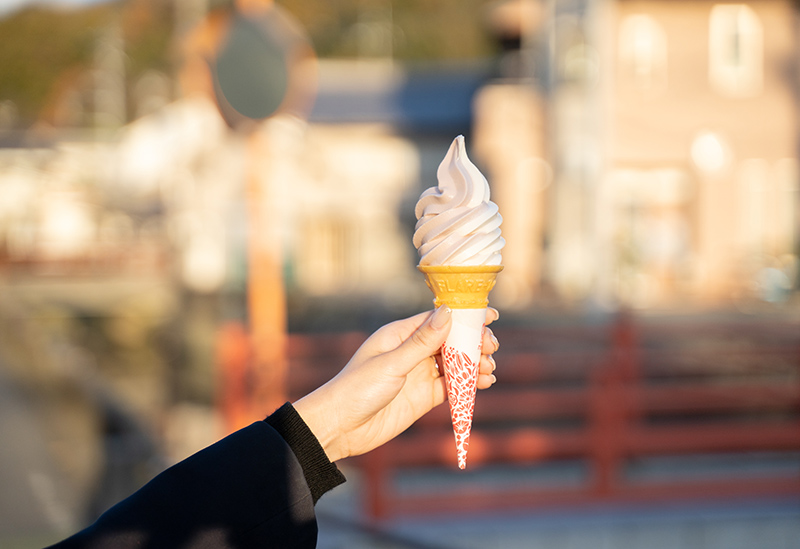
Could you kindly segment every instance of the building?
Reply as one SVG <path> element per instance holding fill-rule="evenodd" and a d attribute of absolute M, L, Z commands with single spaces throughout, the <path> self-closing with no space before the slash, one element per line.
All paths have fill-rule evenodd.
<path fill-rule="evenodd" d="M 529 23 L 526 32 L 520 22 L 506 23 L 505 33 L 519 36 L 520 58 L 511 77 L 484 91 L 484 108 L 476 113 L 476 120 L 500 119 L 503 105 L 519 114 L 484 125 L 485 133 L 527 136 L 506 139 L 519 149 L 512 164 L 493 162 L 498 156 L 491 144 L 501 142 L 477 131 L 476 139 L 486 142 L 485 156 L 499 195 L 525 192 L 524 209 L 531 211 L 519 247 L 532 250 L 529 240 L 541 243 L 542 254 L 524 260 L 529 273 L 516 275 L 523 297 L 551 288 L 566 301 L 590 300 L 605 305 L 655 306 L 695 304 L 726 304 L 751 296 L 766 300 L 782 300 L 795 285 L 797 256 L 797 190 L 796 17 L 792 2 L 781 0 L 722 3 L 710 1 L 573 1 L 557 2 L 517 2 L 517 15 Z M 511 231 L 521 220 L 501 205 Z M 509 249 L 517 245 L 508 231 Z"/>
<path fill-rule="evenodd" d="M 369 304 L 388 310 L 423 308 L 430 298 L 415 269 L 413 204 L 421 191 L 435 183 L 435 170 L 455 134 L 466 133 L 471 157 L 485 171 L 504 218 L 505 270 L 492 297 L 496 305 L 525 313 L 545 301 L 566 304 L 590 302 L 605 306 L 714 305 L 751 297 L 771 301 L 785 300 L 796 284 L 797 190 L 794 9 L 790 0 L 759 0 L 732 4 L 707 1 L 557 1 L 519 0 L 495 4 L 490 24 L 505 52 L 496 63 L 403 68 L 389 58 L 320 61 L 315 103 L 305 122 L 272 119 L 261 128 L 280 144 L 263 174 L 268 180 L 287 290 L 306 304 L 332 300 L 332 306 Z M 100 249 L 117 250 L 123 238 L 161 239 L 161 250 L 172 250 L 170 271 L 191 288 L 202 292 L 244 284 L 246 146 L 241 135 L 228 130 L 211 105 L 185 98 L 167 105 L 161 92 L 153 94 L 159 107 L 134 109 L 146 113 L 100 145 L 63 144 L 30 153 L 32 159 L 59 159 L 66 167 L 41 171 L 25 169 L 23 150 L 4 151 L 0 171 L 11 170 L 26 189 L 51 172 L 73 180 L 68 194 L 50 177 L 42 188 L 57 190 L 29 197 L 30 207 L 0 210 L 2 253 L 6 258 L 89 257 Z M 40 200 L 57 214 L 38 215 L 48 223 L 34 227 Z M 72 164 L 103 166 L 83 177 Z M 55 225 L 58 219 L 72 220 L 66 231 Z"/>

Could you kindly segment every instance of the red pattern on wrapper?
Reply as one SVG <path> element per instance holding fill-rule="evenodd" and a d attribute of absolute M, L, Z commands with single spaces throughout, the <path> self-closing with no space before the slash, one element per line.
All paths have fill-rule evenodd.
<path fill-rule="evenodd" d="M 457 451 L 458 465 L 460 469 L 465 469 L 477 388 L 478 364 L 472 361 L 467 354 L 445 344 L 442 348 L 442 353 L 452 425 L 454 431 Z M 478 344 L 478 357 L 480 357 L 481 340 Z"/>

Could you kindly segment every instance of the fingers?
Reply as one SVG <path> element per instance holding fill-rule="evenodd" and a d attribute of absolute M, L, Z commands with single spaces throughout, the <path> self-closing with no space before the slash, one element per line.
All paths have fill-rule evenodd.
<path fill-rule="evenodd" d="M 493 375 L 485 375 L 481 374 L 478 378 L 477 383 L 477 389 L 482 390 L 487 389 L 493 386 L 496 382 L 496 377 Z"/>
<path fill-rule="evenodd" d="M 495 321 L 499 319 L 499 312 L 495 309 L 491 307 L 487 307 L 486 320 L 486 325 L 488 325 Z"/>
<path fill-rule="evenodd" d="M 430 357 L 434 359 L 434 365 L 437 373 L 439 377 L 444 376 L 444 368 L 443 359 L 440 352 L 432 357 Z"/>
<path fill-rule="evenodd" d="M 479 370 L 477 382 L 477 389 L 486 389 L 492 386 L 496 382 L 496 378 L 493 372 L 496 370 L 496 364 L 494 360 L 491 356 L 483 355 L 482 354 L 479 366 Z"/>
<path fill-rule="evenodd" d="M 436 309 L 420 327 L 416 330 L 395 350 L 391 352 L 395 360 L 389 362 L 398 370 L 397 374 L 403 374 L 408 372 L 417 364 L 429 357 L 436 354 L 445 340 L 449 332 L 452 314 L 450 308 L 445 305 Z"/>
<path fill-rule="evenodd" d="M 490 387 L 497 381 L 494 372 L 496 368 L 496 363 L 492 355 L 499 350 L 500 345 L 498 340 L 491 329 L 486 327 L 483 334 L 482 351 L 479 367 L 479 373 L 477 383 L 478 389 L 485 389 Z M 490 317 L 494 316 L 493 320 L 497 320 L 497 313 L 494 309 L 490 309 L 487 313 L 487 325 L 490 321 Z M 490 315 L 490 311 L 494 311 L 495 315 Z"/>
<path fill-rule="evenodd" d="M 493 332 L 489 327 L 484 328 L 482 346 L 482 354 L 487 355 L 491 355 L 498 351 L 500 346 L 499 342 Z"/>
<path fill-rule="evenodd" d="M 496 363 L 493 357 L 486 355 L 482 355 L 479 365 L 479 374 L 488 375 L 492 374 L 496 368 Z"/>
<path fill-rule="evenodd" d="M 378 354 L 391 351 L 397 348 L 425 323 L 431 316 L 434 312 L 428 311 L 410 317 L 392 322 L 382 327 L 373 334 L 367 341 L 367 345 L 371 354 Z"/>

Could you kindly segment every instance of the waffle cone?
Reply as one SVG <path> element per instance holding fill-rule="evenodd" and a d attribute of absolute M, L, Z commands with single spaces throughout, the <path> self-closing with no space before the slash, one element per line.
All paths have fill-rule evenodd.
<path fill-rule="evenodd" d="M 502 270 L 504 266 L 418 266 L 419 270 L 425 275 L 427 285 L 435 295 L 434 304 L 437 308 L 443 304 L 447 304 L 452 309 L 485 309 L 488 305 L 488 295 L 495 285 L 497 273 Z"/>

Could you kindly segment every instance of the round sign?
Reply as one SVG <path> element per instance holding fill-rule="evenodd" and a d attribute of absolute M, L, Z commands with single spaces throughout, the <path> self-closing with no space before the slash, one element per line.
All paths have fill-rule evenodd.
<path fill-rule="evenodd" d="M 219 98 L 240 114 L 251 119 L 263 119 L 276 112 L 285 98 L 288 86 L 288 74 L 287 57 L 284 47 L 277 42 L 275 35 L 263 32 L 254 21 L 235 15 L 228 33 L 226 42 L 222 46 L 215 61 L 214 74 L 215 90 Z"/>

